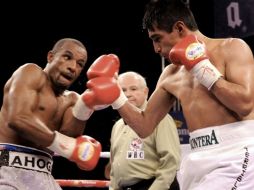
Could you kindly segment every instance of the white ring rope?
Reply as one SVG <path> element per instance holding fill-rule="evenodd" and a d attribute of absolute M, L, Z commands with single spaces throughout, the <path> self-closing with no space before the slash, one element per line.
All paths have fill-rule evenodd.
<path fill-rule="evenodd" d="M 101 158 L 110 158 L 110 152 L 101 152 L 100 155 Z"/>
<path fill-rule="evenodd" d="M 108 180 L 81 180 L 63 179 L 56 179 L 55 181 L 62 187 L 97 187 L 101 188 L 105 187 L 109 187 L 110 183 L 110 181 Z M 100 158 L 110 158 L 110 152 L 101 152 L 100 154 Z M 58 154 L 54 154 L 54 156 L 59 156 Z"/>
<path fill-rule="evenodd" d="M 62 187 L 93 187 L 102 188 L 109 187 L 110 185 L 110 181 L 108 180 L 81 180 L 63 179 L 56 179 L 55 181 Z M 183 153 L 182 157 L 183 156 L 187 155 L 190 151 L 190 145 L 188 144 L 182 144 L 181 147 Z M 110 158 L 110 152 L 101 152 L 100 157 L 101 158 Z M 60 155 L 56 155 L 54 156 L 58 156 Z M 176 174 L 179 175 L 181 174 Z"/>
<path fill-rule="evenodd" d="M 101 152 L 100 154 L 100 158 L 110 158 L 110 152 Z M 55 154 L 53 155 L 57 157 L 61 155 Z"/>

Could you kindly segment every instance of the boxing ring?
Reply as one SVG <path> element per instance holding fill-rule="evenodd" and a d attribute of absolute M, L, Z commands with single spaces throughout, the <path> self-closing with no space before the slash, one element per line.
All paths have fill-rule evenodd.
<path fill-rule="evenodd" d="M 81 179 L 77 180 L 69 179 L 56 179 L 56 182 L 62 187 L 82 187 L 86 188 L 90 187 L 101 188 L 106 188 L 110 186 L 110 181 L 108 180 L 86 180 Z M 190 145 L 188 144 L 181 144 L 181 160 L 185 156 L 190 152 Z M 102 152 L 101 151 L 100 158 L 110 158 L 110 152 Z M 179 172 L 177 174 L 177 178 L 180 179 Z M 56 156 L 58 156 L 57 154 Z"/>
<path fill-rule="evenodd" d="M 108 180 L 85 180 L 81 179 L 77 180 L 71 179 L 56 179 L 55 181 L 62 187 L 84 187 L 88 188 L 89 187 L 104 188 L 109 187 L 110 183 L 110 181 Z M 109 158 L 110 156 L 110 152 L 101 152 L 100 157 L 101 158 Z M 60 155 L 56 155 L 54 156 L 58 156 Z"/>
<path fill-rule="evenodd" d="M 108 180 L 89 180 L 81 179 L 77 180 L 71 179 L 56 179 L 55 181 L 62 187 L 83 187 L 90 188 L 88 187 L 102 188 L 106 188 L 110 186 L 110 181 Z M 188 144 L 181 144 L 182 160 L 183 156 L 184 156 L 190 152 L 190 145 Z M 110 152 L 101 152 L 100 157 L 101 158 L 110 158 Z M 161 68 L 162 72 L 165 68 L 166 64 L 165 58 L 162 57 L 161 60 Z M 180 178 L 179 173 L 177 173 L 177 177 L 178 179 Z M 190 0 L 186 0 L 187 3 Z M 60 155 L 56 155 L 54 156 L 58 156 Z M 178 107 L 180 104 L 179 102 Z"/>
<path fill-rule="evenodd" d="M 74 180 L 68 179 L 70 180 L 66 179 L 56 179 L 56 183 L 57 181 L 61 187 L 93 187 L 102 188 L 109 187 L 110 183 L 110 181 L 106 180 Z"/>

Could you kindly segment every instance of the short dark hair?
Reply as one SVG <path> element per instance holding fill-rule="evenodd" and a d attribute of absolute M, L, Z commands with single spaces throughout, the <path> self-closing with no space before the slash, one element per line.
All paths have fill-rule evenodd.
<path fill-rule="evenodd" d="M 193 31 L 198 30 L 198 27 L 192 12 L 189 8 L 188 5 L 180 0 L 150 0 L 150 2 L 146 5 L 145 9 L 145 13 L 143 19 L 143 29 L 147 29 L 153 31 L 154 31 L 154 27 L 156 27 L 161 30 L 167 31 L 168 32 L 172 32 L 172 29 L 175 22 L 180 21 L 184 22 L 187 27 L 191 30 Z"/>
<path fill-rule="evenodd" d="M 72 38 L 65 38 L 58 40 L 55 44 L 52 50 L 52 52 L 56 52 L 61 48 L 62 48 L 63 45 L 67 42 L 71 42 L 76 44 L 86 50 L 86 49 L 83 43 L 80 41 L 76 39 Z"/>

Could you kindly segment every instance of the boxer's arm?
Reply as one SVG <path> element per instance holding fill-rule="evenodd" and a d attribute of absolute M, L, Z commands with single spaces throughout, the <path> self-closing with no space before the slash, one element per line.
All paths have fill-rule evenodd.
<path fill-rule="evenodd" d="M 37 116 L 35 115 L 34 110 L 37 106 L 39 93 L 40 90 L 43 86 L 46 80 L 45 75 L 41 68 L 34 64 L 29 64 L 22 66 L 15 71 L 12 76 L 6 84 L 4 90 L 4 97 L 2 111 L 7 122 L 9 127 L 13 130 L 20 136 L 25 139 L 30 141 L 38 145 L 47 146 L 53 139 L 53 134 L 51 130 L 43 125 L 39 121 Z"/>
<path fill-rule="evenodd" d="M 60 133 L 56 131 L 54 133 L 54 138 L 52 142 L 48 148 L 59 155 L 60 155 L 76 163 L 80 169 L 87 170 L 93 170 L 96 166 L 99 160 L 101 151 L 101 146 L 100 142 L 89 136 L 85 136 L 85 135 L 75 138 L 69 137 Z"/>
<path fill-rule="evenodd" d="M 222 104 L 223 104 L 229 109 L 237 113 L 240 118 L 247 116 L 253 110 L 254 100 L 253 96 L 254 92 L 254 66 L 253 55 L 248 45 L 243 41 L 239 39 L 234 39 L 226 44 L 220 51 L 225 61 L 225 77 L 218 80 L 212 88 L 213 93 Z"/>
<path fill-rule="evenodd" d="M 73 137 L 77 137 L 83 134 L 86 126 L 87 120 L 85 120 L 83 121 L 78 119 L 73 116 L 73 106 L 70 106 L 65 112 L 63 116 L 61 127 L 58 131 L 68 136 Z"/>

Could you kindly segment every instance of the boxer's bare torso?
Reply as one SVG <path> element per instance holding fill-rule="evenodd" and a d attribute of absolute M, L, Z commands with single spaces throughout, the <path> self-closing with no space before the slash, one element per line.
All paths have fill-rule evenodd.
<path fill-rule="evenodd" d="M 76 92 L 67 90 L 79 76 L 87 60 L 87 53 L 85 47 L 78 41 L 71 39 L 64 39 L 58 42 L 51 51 L 48 52 L 47 59 L 48 62 L 44 69 L 33 63 L 28 63 L 21 66 L 17 69 L 6 83 L 3 90 L 3 101 L 0 114 L 0 143 L 8 143 L 15 144 L 37 148 L 48 147 L 52 142 L 54 138 L 54 132 L 55 130 L 71 137 L 77 137 L 83 134 L 86 122 L 79 120 L 72 115 L 72 108 L 76 102 L 79 96 Z"/>
<path fill-rule="evenodd" d="M 254 119 L 254 112 L 253 108 L 249 113 L 241 117 L 232 110 L 229 110 L 230 106 L 225 106 L 216 96 L 216 85 L 211 91 L 215 90 L 215 94 L 210 92 L 203 86 L 202 86 L 194 76 L 182 66 L 178 66 L 171 63 L 164 71 L 163 76 L 159 85 L 177 98 L 180 102 L 182 106 L 184 115 L 190 131 L 193 131 L 200 128 L 225 124 L 243 120 Z M 216 40 L 208 40 L 206 45 L 210 59 L 210 60 L 222 74 L 224 79 L 237 84 L 243 84 L 242 88 L 250 88 L 253 95 L 254 91 L 254 79 L 253 60 L 249 58 L 249 62 L 236 64 L 231 60 L 235 52 L 229 52 L 229 48 L 232 50 L 233 46 L 242 46 L 244 52 L 245 45 L 240 41 L 236 39 L 229 39 L 223 40 L 220 39 Z M 240 103 L 242 101 L 240 96 L 239 99 L 229 100 L 231 105 Z M 241 67 L 245 67 L 249 69 L 248 76 L 244 76 L 245 73 L 241 73 Z M 237 87 L 228 90 L 235 91 L 236 94 L 239 89 Z M 222 83 L 220 88 L 227 88 Z M 217 88 L 221 81 L 217 81 Z M 250 102 L 254 102 L 254 96 Z M 229 97 L 225 97 L 225 99 L 230 99 L 230 95 Z"/>
<path fill-rule="evenodd" d="M 141 114 L 137 114 L 139 111 L 134 108 L 127 103 L 118 110 L 121 115 L 125 120 L 140 136 L 145 137 L 150 134 L 158 123 L 170 110 L 177 98 L 180 101 L 189 131 L 193 131 L 202 128 L 230 123 L 238 121 L 254 119 L 254 69 L 254 64 L 252 52 L 245 42 L 239 39 L 227 38 L 229 39 L 211 39 L 206 37 L 197 31 L 196 34 L 205 44 L 207 49 L 207 53 L 210 58 L 211 63 L 218 69 L 223 76 L 214 85 L 210 91 L 201 84 L 198 81 L 193 75 L 182 66 L 171 64 L 166 67 L 163 71 L 158 82 L 155 90 L 150 97 L 148 103 L 146 110 Z M 161 42 L 163 48 L 160 52 L 161 56 L 167 57 L 168 52 L 172 47 L 171 43 Z M 150 35 L 159 36 L 168 35 L 167 33 L 154 31 Z M 167 37 L 161 37 L 162 40 Z"/>
<path fill-rule="evenodd" d="M 1 109 L 0 118 L 0 142 L 23 145 L 31 147 L 35 147 L 36 145 L 27 139 L 21 136 L 28 134 L 22 134 L 22 129 L 19 134 L 9 126 L 8 121 L 8 117 L 6 109 L 10 109 L 12 106 L 12 95 L 10 91 L 15 89 L 15 78 L 20 77 L 19 81 L 22 80 L 22 76 L 30 75 L 30 81 L 36 80 L 40 82 L 31 82 L 32 85 L 29 87 L 23 88 L 19 90 L 15 90 L 16 92 L 16 96 L 20 96 L 26 99 L 22 104 L 16 105 L 13 108 L 17 109 L 17 112 L 26 110 L 26 102 L 32 102 L 32 110 L 27 110 L 28 112 L 32 111 L 32 116 L 29 116 L 30 113 L 23 112 L 24 120 L 26 120 L 26 117 L 37 117 L 49 128 L 32 128 L 29 125 L 25 126 L 28 130 L 31 128 L 30 131 L 31 138 L 38 138 L 39 141 L 41 134 L 42 136 L 41 129 L 45 132 L 50 129 L 51 131 L 58 130 L 59 132 L 61 126 L 64 113 L 67 109 L 74 105 L 77 98 L 77 96 L 74 92 L 70 93 L 66 93 L 64 92 L 57 94 L 53 91 L 51 84 L 46 74 L 43 70 L 38 67 L 34 65 L 28 65 L 16 72 L 7 82 L 4 88 L 4 103 Z M 37 74 L 37 77 L 33 78 L 31 73 Z M 18 95 L 19 92 L 23 94 Z M 38 75 L 40 76 L 38 79 Z"/>

